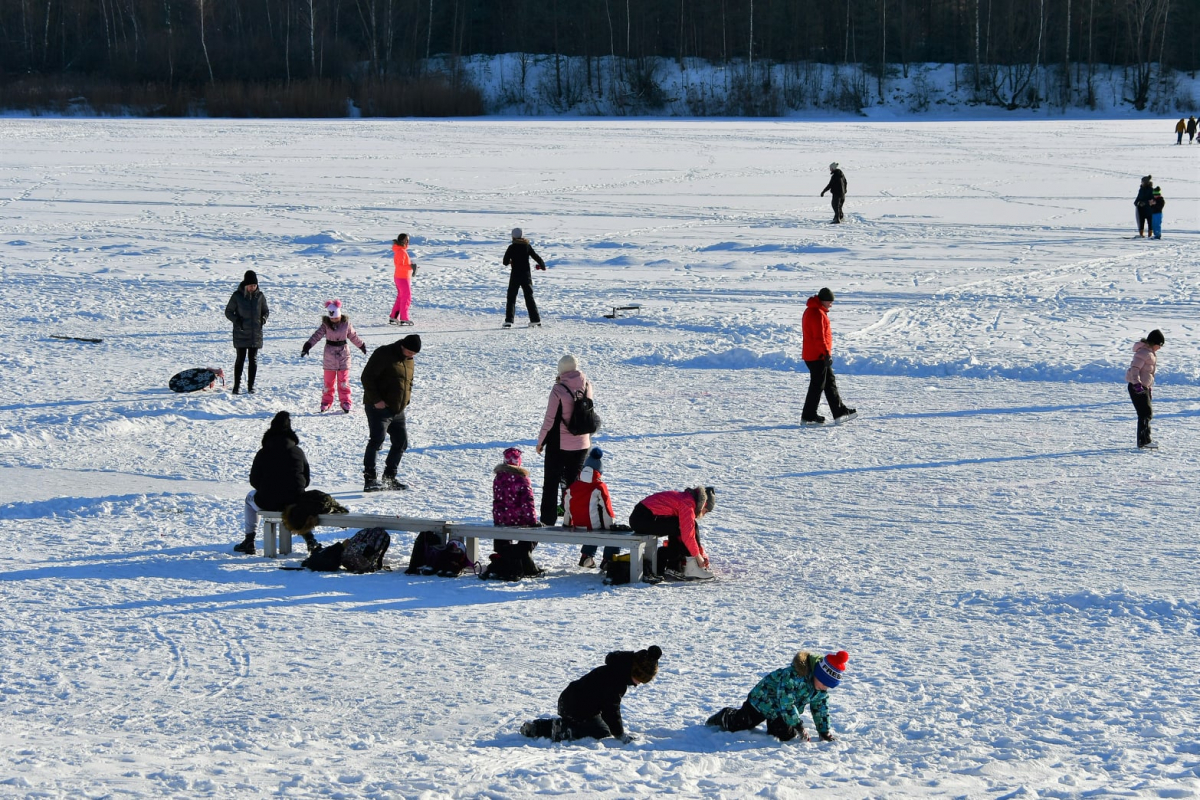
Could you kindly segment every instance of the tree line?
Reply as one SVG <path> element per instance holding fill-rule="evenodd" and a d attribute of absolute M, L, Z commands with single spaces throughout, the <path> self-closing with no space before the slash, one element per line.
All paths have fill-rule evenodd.
<path fill-rule="evenodd" d="M 455 86 L 454 60 L 463 56 L 515 52 L 638 63 L 654 58 L 744 65 L 806 62 L 858 65 L 883 80 L 890 66 L 927 62 L 962 64 L 970 68 L 970 79 L 997 103 L 1020 103 L 1036 71 L 1059 67 L 1066 85 L 1085 80 L 1097 64 L 1127 66 L 1132 76 L 1131 103 L 1144 108 L 1156 77 L 1173 69 L 1194 71 L 1200 63 L 1200 3 L 1193 0 L 3 0 L 0 4 L 0 82 L 53 80 L 66 91 L 89 80 L 115 85 L 156 85 L 187 95 L 222 85 L 287 87 L 296 82 L 337 87 L 405 84 L 430 79 L 430 63 L 441 64 L 439 81 Z"/>

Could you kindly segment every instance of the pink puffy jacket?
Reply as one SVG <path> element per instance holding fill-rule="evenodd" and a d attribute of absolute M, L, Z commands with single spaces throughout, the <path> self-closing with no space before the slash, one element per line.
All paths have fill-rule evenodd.
<path fill-rule="evenodd" d="M 349 370 L 351 365 L 351 355 L 348 350 L 347 340 L 361 349 L 363 342 L 350 322 L 347 316 L 343 314 L 335 324 L 329 317 L 324 317 L 321 324 L 307 341 L 307 345 L 310 349 L 322 338 L 326 339 L 323 358 L 323 368 L 327 370 Z"/>
<path fill-rule="evenodd" d="M 586 396 L 594 399 L 592 387 L 582 371 L 574 370 L 560 374 L 551 390 L 547 408 L 538 438 L 538 444 L 543 445 L 552 429 L 560 407 L 562 411 L 561 420 L 558 426 L 559 438 L 559 449 L 564 451 L 585 450 L 591 447 L 590 435 L 574 436 L 567 430 L 566 421 L 570 419 L 574 409 L 574 393 L 585 391 Z"/>
<path fill-rule="evenodd" d="M 1133 346 L 1134 355 L 1131 364 L 1126 374 L 1126 382 L 1132 384 L 1140 383 L 1149 390 L 1153 385 L 1156 368 L 1156 354 L 1148 343 L 1144 341 L 1138 341 Z"/>

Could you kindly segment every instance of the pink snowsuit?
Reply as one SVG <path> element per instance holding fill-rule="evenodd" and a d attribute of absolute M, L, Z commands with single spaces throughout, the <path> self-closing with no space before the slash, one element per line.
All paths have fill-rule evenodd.
<path fill-rule="evenodd" d="M 394 279 L 397 295 L 390 317 L 408 322 L 411 303 L 411 280 L 414 270 L 405 246 L 393 243 Z"/>
<path fill-rule="evenodd" d="M 493 521 L 495 526 L 512 527 L 538 526 L 538 522 L 533 490 L 529 476 L 529 471 L 521 466 L 522 458 L 520 449 L 509 448 L 504 451 L 505 463 L 496 466 L 494 470 L 495 476 L 493 482 Z"/>
<path fill-rule="evenodd" d="M 320 339 L 325 338 L 325 345 L 323 354 L 324 386 L 320 408 L 325 411 L 332 405 L 335 388 L 343 411 L 349 412 L 351 407 L 351 391 L 349 381 L 349 372 L 351 365 L 351 356 L 347 347 L 348 341 L 363 350 L 365 346 L 347 316 L 343 314 L 336 322 L 327 316 L 323 318 L 321 324 L 307 341 L 305 348 L 305 352 L 316 344 Z"/>

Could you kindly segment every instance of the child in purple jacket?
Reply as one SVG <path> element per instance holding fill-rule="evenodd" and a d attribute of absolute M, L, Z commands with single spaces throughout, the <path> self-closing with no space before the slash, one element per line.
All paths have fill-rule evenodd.
<path fill-rule="evenodd" d="M 326 338 L 323 357 L 324 385 L 320 410 L 323 413 L 329 410 L 333 401 L 335 384 L 343 413 L 349 413 L 351 409 L 351 393 L 349 381 L 351 358 L 347 346 L 350 342 L 366 354 L 368 349 L 355 330 L 348 317 L 342 314 L 342 301 L 334 298 L 324 304 L 327 313 L 318 328 L 302 347 L 301 357 L 307 356 L 311 349 L 322 338 Z"/>
<path fill-rule="evenodd" d="M 540 527 L 529 470 L 522 466 L 522 451 L 514 446 L 504 450 L 504 462 L 494 467 L 493 492 L 493 525 L 505 527 Z M 536 542 L 522 542 L 516 544 L 528 555 L 536 546 Z M 494 548 L 498 553 L 506 544 L 511 544 L 511 540 L 495 540 Z"/>

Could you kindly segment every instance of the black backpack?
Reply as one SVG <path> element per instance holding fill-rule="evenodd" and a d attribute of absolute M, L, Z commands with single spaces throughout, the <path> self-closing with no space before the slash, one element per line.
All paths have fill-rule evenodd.
<path fill-rule="evenodd" d="M 588 387 L 586 383 L 583 390 L 573 394 L 574 408 L 571 418 L 566 422 L 566 428 L 573 435 L 578 436 L 594 434 L 601 429 L 601 420 L 595 409 L 593 400 L 586 393 Z"/>
<path fill-rule="evenodd" d="M 313 571 L 339 571 L 341 567 L 343 551 L 345 547 L 345 542 L 338 542 L 334 544 L 323 547 L 310 555 L 302 562 L 301 566 Z"/>
<path fill-rule="evenodd" d="M 497 542 L 497 551 L 491 554 L 488 565 L 480 574 L 480 578 L 485 580 L 492 579 L 511 581 L 519 581 L 526 575 L 525 560 L 526 551 L 518 545 L 507 542 Z"/>
<path fill-rule="evenodd" d="M 359 531 L 346 541 L 341 560 L 343 568 L 351 572 L 360 574 L 378 571 L 383 568 L 383 560 L 390 543 L 390 534 L 384 528 L 367 528 Z"/>

